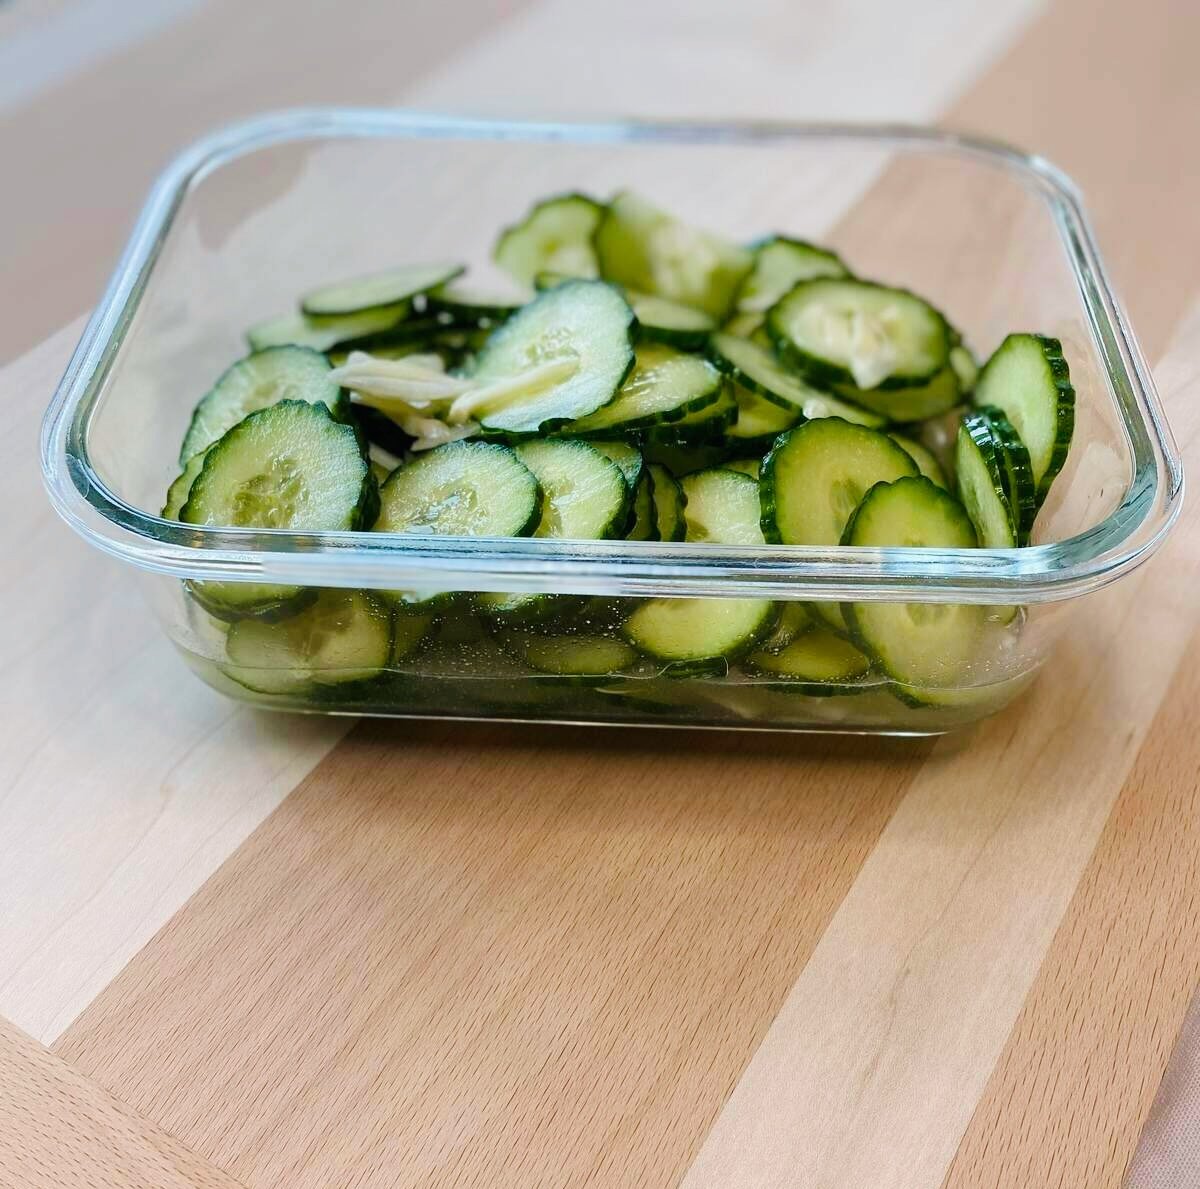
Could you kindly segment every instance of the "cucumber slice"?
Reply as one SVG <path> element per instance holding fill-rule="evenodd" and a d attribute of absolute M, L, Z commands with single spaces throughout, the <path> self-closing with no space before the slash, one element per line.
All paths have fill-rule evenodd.
<path fill-rule="evenodd" d="M 1029 452 L 1012 424 L 997 406 L 984 406 L 978 410 L 989 422 L 991 429 L 1001 448 L 1006 494 L 1017 521 L 1018 529 L 1018 545 L 1028 545 L 1038 507 Z"/>
<path fill-rule="evenodd" d="M 706 541 L 718 544 L 761 545 L 764 541 L 760 520 L 761 515 L 758 484 L 756 480 L 737 471 L 716 468 L 687 475 L 680 483 L 685 497 L 686 540 L 696 542 Z"/>
<path fill-rule="evenodd" d="M 776 614 L 775 604 L 768 600 L 746 599 L 658 598 L 643 603 L 627 620 L 624 629 L 627 638 L 643 653 L 666 664 L 665 672 L 673 677 L 727 673 L 730 662 L 749 650 L 771 630 Z"/>
<path fill-rule="evenodd" d="M 964 395 L 972 392 L 976 386 L 979 374 L 979 365 L 971 351 L 961 342 L 952 347 L 949 352 L 948 361 L 958 380 L 959 388 Z"/>
<path fill-rule="evenodd" d="M 640 478 L 644 462 L 641 451 L 625 441 L 590 441 L 590 445 L 619 467 L 630 491 L 634 491 Z"/>
<path fill-rule="evenodd" d="M 722 332 L 739 337 L 750 339 L 762 330 L 765 320 L 765 314 L 757 312 L 743 312 L 735 314 L 726 321 L 722 328 Z M 761 345 L 769 346 L 769 340 Z"/>
<path fill-rule="evenodd" d="M 725 468 L 745 474 L 757 480 L 761 470 L 761 459 L 757 457 L 733 459 L 720 464 Z"/>
<path fill-rule="evenodd" d="M 976 405 L 999 407 L 1014 427 L 1029 453 L 1039 508 L 1044 501 L 1051 485 L 1065 462 L 1073 434 L 1075 393 L 1059 339 L 1019 332 L 1009 335 L 987 362 L 980 374 L 973 398 Z"/>
<path fill-rule="evenodd" d="M 710 356 L 718 368 L 743 387 L 784 409 L 797 412 L 809 419 L 834 416 L 877 429 L 886 424 L 886 418 L 812 387 L 782 365 L 772 351 L 758 343 L 726 332 L 712 335 L 709 344 Z"/>
<path fill-rule="evenodd" d="M 649 464 L 649 472 L 651 479 L 654 513 L 658 532 L 657 539 L 664 541 L 681 541 L 685 539 L 686 521 L 684 512 L 686 501 L 682 488 L 668 470 L 659 464 Z"/>
<path fill-rule="evenodd" d="M 591 240 L 605 208 L 600 203 L 580 193 L 566 193 L 540 201 L 533 206 L 522 221 L 502 231 L 493 250 L 493 259 L 520 283 L 531 286 L 540 272 L 551 272 L 579 278 L 595 278 L 599 271 Z"/>
<path fill-rule="evenodd" d="M 777 435 L 797 424 L 803 417 L 799 410 L 787 409 L 768 401 L 757 393 L 735 382 L 730 382 L 737 407 L 737 418 L 726 434 L 731 439 L 753 442 L 762 440 L 764 453 Z"/>
<path fill-rule="evenodd" d="M 1006 496 L 1003 449 L 993 433 L 988 418 L 978 414 L 963 414 L 956 441 L 956 472 L 959 495 L 975 529 L 980 544 L 986 548 L 1014 548 L 1017 542 L 1017 518 Z"/>
<path fill-rule="evenodd" d="M 907 453 L 884 434 L 833 417 L 806 422 L 781 436 L 764 460 L 760 482 L 763 533 L 768 541 L 779 544 L 832 546 L 840 543 L 845 526 L 867 491 L 875 484 L 919 474 L 917 465 Z"/>
<path fill-rule="evenodd" d="M 541 521 L 542 493 L 536 478 L 511 449 L 495 443 L 464 440 L 450 443 L 419 455 L 393 473 L 380 491 L 381 510 L 374 531 L 463 536 L 517 537 L 530 535 Z"/>
<path fill-rule="evenodd" d="M 763 675 L 799 683 L 801 691 L 811 696 L 826 696 L 850 693 L 870 671 L 870 659 L 851 643 L 828 629 L 821 627 L 811 627 L 798 634 L 778 651 L 759 649 L 750 654 L 746 661 L 747 668 Z"/>
<path fill-rule="evenodd" d="M 722 384 L 716 400 L 690 413 L 681 420 L 660 423 L 641 430 L 639 435 L 644 443 L 654 443 L 693 446 L 722 443 L 737 417 L 738 407 L 730 385 Z"/>
<path fill-rule="evenodd" d="M 266 623 L 260 620 L 243 620 L 231 625 L 226 640 L 227 663 L 221 666 L 225 674 L 250 690 L 273 695 L 302 694 L 317 685 L 334 685 L 370 679 L 385 669 L 392 656 L 392 619 L 385 605 L 365 592 L 345 590 L 323 590 L 310 607 L 279 623 Z"/>
<path fill-rule="evenodd" d="M 633 290 L 664 297 L 704 311 L 714 319 L 723 319 L 732 304 L 734 294 L 753 265 L 752 253 L 720 237 L 689 227 L 631 192 L 621 192 L 612 199 L 595 232 L 594 243 L 601 276 Z"/>
<path fill-rule="evenodd" d="M 500 646 L 529 666 L 541 672 L 561 676 L 603 676 L 620 673 L 636 662 L 638 654 L 625 640 L 606 636 L 549 636 L 517 631 L 505 631 L 499 637 Z"/>
<path fill-rule="evenodd" d="M 339 417 L 345 412 L 346 400 L 341 388 L 329 379 L 330 365 L 324 356 L 309 348 L 285 345 L 254 352 L 230 366 L 196 406 L 180 449 L 180 466 L 216 441 L 250 414 L 284 400 L 325 405 L 332 414 Z"/>
<path fill-rule="evenodd" d="M 944 470 L 931 450 L 921 443 L 909 437 L 893 432 L 888 432 L 889 438 L 903 449 L 916 464 L 920 473 L 942 488 L 948 491 L 949 487 Z"/>
<path fill-rule="evenodd" d="M 304 346 L 320 352 L 325 352 L 396 331 L 406 324 L 410 309 L 406 302 L 398 306 L 373 309 L 338 317 L 313 318 L 298 312 L 257 323 L 246 331 L 246 339 L 252 351 L 259 351 L 270 347 L 287 345 Z"/>
<path fill-rule="evenodd" d="M 630 491 L 621 469 L 601 452 L 582 441 L 555 439 L 524 443 L 515 448 L 516 455 L 532 473 L 543 492 L 542 515 L 533 535 L 560 539 L 597 540 L 617 536 L 625 525 L 629 509 Z"/>
<path fill-rule="evenodd" d="M 645 344 L 637 348 L 634 367 L 615 399 L 594 413 L 567 426 L 564 432 L 581 436 L 602 436 L 635 431 L 666 423 L 683 421 L 691 414 L 717 402 L 723 388 L 720 373 L 704 359 L 665 346 Z"/>
<path fill-rule="evenodd" d="M 662 465 L 677 478 L 693 472 L 722 464 L 733 453 L 744 453 L 744 444 L 739 442 L 736 446 L 723 442 L 714 444 L 682 445 L 643 440 L 642 445 L 643 456 L 647 462 Z"/>
<path fill-rule="evenodd" d="M 802 603 L 790 601 L 780 604 L 779 616 L 771 633 L 761 642 L 759 649 L 774 653 L 782 651 L 796 636 L 814 626 L 813 619 Z"/>
<path fill-rule="evenodd" d="M 877 601 L 842 605 L 856 643 L 890 676 L 900 683 L 936 689 L 957 685 L 975 657 L 988 609 L 977 605 L 891 602 Z M 967 513 L 956 499 L 924 477 L 910 477 L 874 486 L 863 500 L 846 528 L 842 544 L 870 549 L 891 546 L 943 548 L 966 548 L 976 546 L 976 534 Z"/>
<path fill-rule="evenodd" d="M 651 541 L 658 540 L 658 524 L 653 495 L 653 480 L 648 469 L 643 471 L 634 493 L 631 519 L 625 539 L 633 541 Z"/>
<path fill-rule="evenodd" d="M 949 365 L 940 371 L 927 383 L 902 388 L 882 387 L 871 389 L 861 389 L 837 385 L 837 391 L 851 401 L 870 410 L 889 421 L 906 422 L 925 420 L 939 415 L 953 408 L 961 402 L 962 395 L 956 371 Z"/>
<path fill-rule="evenodd" d="M 489 337 L 472 374 L 476 380 L 498 381 L 530 376 L 529 385 L 509 384 L 504 396 L 473 410 L 485 428 L 519 434 L 544 433 L 594 412 L 614 398 L 633 365 L 634 357 L 630 339 L 633 326 L 633 312 L 618 291 L 599 281 L 571 281 L 543 293 L 519 311 Z M 546 374 L 546 365 L 558 365 L 563 373 L 549 380 L 532 378 Z"/>
<path fill-rule="evenodd" d="M 397 458 L 403 457 L 409 450 L 414 439 L 404 429 L 381 410 L 369 405 L 361 404 L 351 404 L 351 423 L 355 425 L 368 443 L 380 447 Z"/>
<path fill-rule="evenodd" d="M 736 307 L 740 314 L 763 314 L 798 283 L 821 277 L 848 277 L 851 273 L 836 253 L 805 241 L 781 236 L 774 236 L 759 243 L 754 250 L 754 266 L 738 290 Z"/>
<path fill-rule="evenodd" d="M 693 349 L 702 346 L 708 336 L 716 327 L 715 321 L 703 311 L 657 295 L 642 293 L 635 290 L 623 290 L 634 312 L 638 325 L 638 338 L 644 341 L 658 342 L 684 349 Z M 536 288 L 541 291 L 553 288 L 571 278 L 561 273 L 540 272 L 535 279 Z"/>
<path fill-rule="evenodd" d="M 404 266 L 383 272 L 329 284 L 308 292 L 301 299 L 301 312 L 313 316 L 340 316 L 383 307 L 397 306 L 462 274 L 466 269 L 460 264 L 437 263 L 428 265 Z"/>
<path fill-rule="evenodd" d="M 454 326 L 489 326 L 505 320 L 533 299 L 530 293 L 517 294 L 483 290 L 469 284 L 451 282 L 438 286 L 426 295 L 426 306 L 432 313 L 444 315 Z"/>
<path fill-rule="evenodd" d="M 543 492 L 542 513 L 533 536 L 583 540 L 603 539 L 620 535 L 628 520 L 631 494 L 620 468 L 603 454 L 582 441 L 553 439 L 525 443 L 515 448 L 516 457 L 531 471 Z M 575 605 L 573 598 L 541 593 L 486 593 L 478 596 L 475 603 L 488 618 L 504 622 L 540 620 L 563 608 L 565 602 Z"/>
<path fill-rule="evenodd" d="M 187 524 L 311 531 L 353 530 L 360 527 L 376 493 L 370 471 L 353 427 L 334 421 L 325 405 L 286 399 L 247 416 L 210 447 L 180 511 L 180 519 Z"/>
<path fill-rule="evenodd" d="M 779 353 L 813 383 L 843 386 L 850 389 L 904 388 L 925 385 L 947 366 L 951 343 L 950 330 L 943 316 L 926 301 L 907 291 L 854 279 L 823 278 L 799 283 L 767 312 L 766 327 Z"/>
<path fill-rule="evenodd" d="M 185 504 L 193 482 L 203 466 L 207 451 L 202 451 L 188 459 L 181 472 L 168 488 L 165 503 L 160 514 L 163 519 L 178 520 L 182 509 Z"/>
<path fill-rule="evenodd" d="M 208 450 L 178 516 L 188 524 L 312 531 L 354 530 L 373 520 L 379 496 L 354 428 L 334 421 L 324 406 L 297 401 L 284 401 L 247 416 Z M 208 581 L 191 583 L 192 595 L 212 614 L 228 620 L 245 617 L 276 618 L 309 600 L 305 588 L 270 584 Z"/>
<path fill-rule="evenodd" d="M 660 296 L 630 291 L 627 295 L 638 323 L 639 334 L 642 339 L 663 343 L 682 348 L 700 348 L 716 327 L 714 319 L 703 311 Z"/>

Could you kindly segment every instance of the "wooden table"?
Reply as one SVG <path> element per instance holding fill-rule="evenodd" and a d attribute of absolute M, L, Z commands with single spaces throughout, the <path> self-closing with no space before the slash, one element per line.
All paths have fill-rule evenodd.
<path fill-rule="evenodd" d="M 0 1184 L 27 1186 L 548 1186 L 1095 1187 L 1120 1185 L 1199 976 L 1200 752 L 1193 712 L 1200 699 L 1200 515 L 1190 509 L 1156 561 L 1094 601 L 1030 696 L 978 730 L 933 743 L 297 721 L 237 709 L 188 679 L 117 571 L 56 522 L 38 488 L 33 444 L 38 418 L 80 328 L 74 322 L 0 373 L 6 421 L 0 484 L 4 539 L 0 783 L 0 1017 L 0 1157 Z M 477 109 L 901 117 L 973 128 L 1046 152 L 1083 182 L 1116 280 L 1142 337 L 1188 464 L 1200 462 L 1200 160 L 1194 146 L 1200 9 L 1186 0 L 984 0 L 730 5 L 698 0 L 683 26 L 664 6 L 476 3 L 438 20 L 363 1 L 355 20 L 275 22 L 289 5 L 257 5 L 247 33 L 278 32 L 281 52 L 263 57 L 254 38 L 226 38 L 233 0 L 214 0 L 0 115 L 0 148 L 18 161 L 42 126 L 113 164 L 95 171 L 93 207 L 70 196 L 49 155 L 41 190 L 24 172 L 6 199 L 9 346 L 31 342 L 93 298 L 106 255 L 162 148 L 223 117 L 297 98 L 383 100 Z"/>

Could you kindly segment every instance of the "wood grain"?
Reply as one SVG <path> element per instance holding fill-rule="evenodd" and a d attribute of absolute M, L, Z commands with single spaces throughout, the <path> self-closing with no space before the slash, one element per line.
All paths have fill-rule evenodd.
<path fill-rule="evenodd" d="M 22 1189 L 242 1189 L 236 1181 L 133 1112 L 13 1026 L 0 1019 L 0 1173 L 6 1186 Z"/>
<path fill-rule="evenodd" d="M 0 405 L 10 431 L 0 438 L 0 531 L 6 546 L 1 574 L 0 652 L 6 668 L 0 698 L 6 745 L 0 751 L 0 1012 L 42 1041 L 55 1037 L 349 728 L 346 720 L 272 717 L 229 703 L 191 678 L 160 631 L 126 572 L 79 540 L 56 516 L 41 489 L 35 442 L 40 415 L 80 331 L 76 323 L 0 375 Z"/>
<path fill-rule="evenodd" d="M 818 1185 L 923 1186 L 940 1184 L 1013 1026 L 1179 665 L 1176 641 L 1190 638 L 1200 621 L 1194 590 L 1200 578 L 1200 516 L 1189 516 L 1157 561 L 1091 601 L 1023 703 L 977 729 L 968 747 L 947 758 L 936 753 L 917 776 L 719 1118 L 685 1183 L 688 1187 Z M 1161 369 L 1165 398 L 1193 458 L 1200 450 L 1200 418 L 1195 405 L 1200 308 Z M 980 1131 L 981 1142 L 1005 1144 L 1033 1090 L 1021 1068 L 997 1093 L 995 1109 Z M 1125 974 L 1137 968 L 1134 938 L 1106 933 L 1110 961 Z M 1072 1071 L 1090 1075 L 1061 1088 L 1064 1095 L 1097 1094 L 1105 1104 L 1113 1082 L 1086 1068 Z M 978 1185 L 1052 1183 L 1006 1178 L 990 1166 Z M 1053 1056 L 1033 1044 L 1052 1078 L 1063 1072 Z M 1105 1117 L 1098 1111 L 1083 1134 L 1094 1144 Z M 1080 968 L 1070 986 L 1079 994 L 1087 984 Z M 1176 914 L 1170 926 L 1186 937 L 1186 921 Z"/>
<path fill-rule="evenodd" d="M 466 747 L 461 728 L 366 725 L 295 793 L 62 1038 L 56 1050 L 250 1185 L 325 1186 L 341 1165 L 355 1168 L 360 1186 L 420 1183 L 482 1185 L 674 1183 L 892 812 L 915 765 L 910 745 L 882 746 L 860 759 L 861 745 L 679 736 L 673 745 L 622 732 L 597 736 L 512 727 L 475 732 Z"/>
<path fill-rule="evenodd" d="M 945 1180 L 946 1189 L 982 1189 L 999 1184 L 1115 1186 L 1121 1179 L 1200 975 L 1200 763 L 1193 737 L 1200 653 L 1195 592 L 1200 576 L 1200 509 L 1186 505 L 1179 526 L 1149 575 L 1157 587 L 1144 589 L 1123 634 L 1150 654 L 1146 663 L 1177 672 L 1067 911 Z M 1188 467 L 1200 467 L 1200 311 L 1198 307 L 1159 377 Z M 1169 600 L 1163 585 L 1173 583 L 1193 625 L 1149 642 L 1141 625 L 1150 606 L 1156 618 Z"/>

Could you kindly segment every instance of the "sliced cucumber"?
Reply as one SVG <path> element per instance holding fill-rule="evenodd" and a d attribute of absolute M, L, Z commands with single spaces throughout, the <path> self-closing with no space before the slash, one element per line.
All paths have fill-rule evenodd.
<path fill-rule="evenodd" d="M 680 483 L 685 497 L 686 540 L 719 544 L 748 545 L 762 545 L 764 541 L 760 520 L 761 514 L 757 480 L 737 471 L 715 468 L 686 476 Z"/>
<path fill-rule="evenodd" d="M 347 403 L 342 389 L 329 378 L 330 364 L 324 356 L 309 348 L 285 345 L 254 352 L 229 367 L 196 406 L 180 449 L 180 465 L 204 450 L 250 414 L 284 400 L 325 405 L 336 417 L 344 416 Z"/>
<path fill-rule="evenodd" d="M 919 473 L 917 465 L 905 451 L 884 434 L 834 417 L 809 421 L 782 435 L 764 461 L 760 481 L 763 531 L 768 541 L 784 544 L 833 546 L 840 542 L 845 526 L 865 494 L 875 484 Z"/>
<path fill-rule="evenodd" d="M 452 280 L 430 291 L 426 297 L 426 304 L 431 313 L 444 315 L 453 326 L 487 326 L 504 321 L 532 299 L 532 294 L 490 291 Z"/>
<path fill-rule="evenodd" d="M 1012 424 L 997 406 L 983 406 L 978 410 L 987 419 L 1002 450 L 1006 494 L 1018 523 L 1018 545 L 1028 545 L 1038 506 L 1029 452 Z"/>
<path fill-rule="evenodd" d="M 286 400 L 247 416 L 208 450 L 178 516 L 185 524 L 313 531 L 351 530 L 370 525 L 378 505 L 378 490 L 354 428 L 334 421 L 325 406 Z M 308 600 L 304 588 L 257 583 L 207 581 L 192 583 L 192 594 L 213 614 L 221 618 L 275 617 Z"/>
<path fill-rule="evenodd" d="M 845 277 L 851 274 L 836 253 L 804 241 L 781 236 L 774 236 L 763 241 L 754 248 L 754 266 L 737 292 L 736 307 L 740 314 L 763 314 L 798 283 L 821 277 Z"/>
<path fill-rule="evenodd" d="M 715 320 L 704 311 L 661 296 L 630 291 L 627 295 L 637 320 L 640 336 L 644 339 L 684 348 L 699 348 L 716 328 Z"/>
<path fill-rule="evenodd" d="M 653 495 L 653 480 L 650 472 L 647 468 L 642 473 L 633 496 L 632 513 L 626 535 L 626 540 L 637 541 L 653 541 L 659 539 L 658 523 Z"/>
<path fill-rule="evenodd" d="M 553 439 L 523 443 L 515 448 L 516 457 L 531 471 L 543 492 L 542 514 L 533 536 L 564 539 L 597 540 L 617 536 L 625 526 L 629 508 L 630 492 L 621 469 L 600 451 L 581 441 Z"/>
<path fill-rule="evenodd" d="M 234 680 L 253 691 L 275 695 L 301 694 L 316 685 L 334 685 L 371 679 L 385 669 L 392 656 L 392 621 L 386 606 L 364 591 L 323 590 L 309 607 L 279 624 L 247 619 L 231 625 L 226 640 L 227 663 L 221 669 Z"/>
<path fill-rule="evenodd" d="M 959 388 L 963 394 L 970 394 L 974 389 L 978 380 L 979 370 L 979 365 L 971 351 L 961 342 L 953 346 L 949 352 L 948 361 L 958 380 Z"/>
<path fill-rule="evenodd" d="M 499 637 L 501 646 L 531 667 L 541 672 L 558 676 L 602 676 L 617 674 L 630 667 L 637 659 L 638 653 L 624 640 L 607 636 L 552 636 L 516 631 L 505 631 Z"/>
<path fill-rule="evenodd" d="M 837 390 L 850 401 L 868 409 L 889 421 L 910 422 L 929 419 L 950 410 L 960 403 L 962 395 L 956 371 L 948 365 L 926 383 L 907 387 L 881 387 L 870 389 L 860 389 L 847 386 L 838 386 Z"/>
<path fill-rule="evenodd" d="M 750 389 L 731 381 L 733 395 L 737 405 L 737 418 L 726 434 L 731 439 L 750 443 L 761 442 L 764 453 L 777 435 L 798 423 L 803 416 L 797 409 L 786 409 L 767 400 Z"/>
<path fill-rule="evenodd" d="M 854 279 L 823 278 L 799 283 L 767 312 L 766 328 L 781 355 L 813 382 L 869 390 L 882 387 L 903 388 L 925 385 L 949 364 L 950 330 L 943 316 L 931 305 L 911 292 Z"/>
<path fill-rule="evenodd" d="M 329 284 L 309 292 L 301 298 L 302 312 L 312 316 L 340 316 L 378 308 L 396 306 L 447 282 L 465 271 L 463 265 L 437 262 L 436 264 L 405 266 L 379 273 Z"/>
<path fill-rule="evenodd" d="M 182 522 L 199 525 L 316 531 L 352 530 L 360 527 L 375 491 L 367 460 L 363 456 L 355 429 L 332 419 L 327 406 L 287 399 L 249 415 L 209 448 L 179 514 Z"/>
<path fill-rule="evenodd" d="M 721 464 L 724 468 L 745 474 L 757 480 L 760 474 L 762 460 L 757 457 L 734 459 L 726 461 Z"/>
<path fill-rule="evenodd" d="M 658 532 L 657 539 L 664 541 L 681 541 L 685 539 L 686 521 L 684 512 L 686 500 L 680 485 L 666 468 L 658 464 L 649 464 L 654 512 Z"/>
<path fill-rule="evenodd" d="M 595 281 L 571 281 L 539 295 L 490 336 L 474 368 L 473 377 L 480 381 L 515 381 L 503 386 L 504 396 L 485 398 L 472 414 L 487 428 L 516 434 L 546 432 L 586 416 L 613 400 L 633 365 L 631 338 L 634 314 L 622 296 L 611 286 Z"/>
<path fill-rule="evenodd" d="M 698 446 L 723 443 L 726 435 L 736 420 L 738 407 L 730 385 L 722 384 L 716 400 L 690 413 L 681 420 L 657 423 L 638 432 L 643 442 L 689 446 Z"/>
<path fill-rule="evenodd" d="M 703 311 L 657 295 L 642 293 L 635 290 L 623 290 L 634 312 L 638 325 L 638 336 L 641 340 L 661 343 L 686 349 L 699 348 L 715 328 L 716 322 Z M 535 279 L 536 288 L 541 291 L 553 288 L 572 278 L 564 274 L 553 272 L 540 272 Z"/>
<path fill-rule="evenodd" d="M 981 545 L 986 548 L 1013 548 L 1017 542 L 1017 518 L 1006 494 L 1003 450 L 986 416 L 970 413 L 962 416 L 956 443 L 956 475 L 959 494 Z"/>
<path fill-rule="evenodd" d="M 759 649 L 777 653 L 787 646 L 800 633 L 814 626 L 814 621 L 802 602 L 789 601 L 781 604 L 777 621 L 771 632 L 759 645 Z"/>
<path fill-rule="evenodd" d="M 287 345 L 304 346 L 321 352 L 325 352 L 396 331 L 405 324 L 410 312 L 407 302 L 397 307 L 373 309 L 339 317 L 314 318 L 299 312 L 285 315 L 256 324 L 247 330 L 246 339 L 252 351 L 259 351 L 270 347 Z"/>
<path fill-rule="evenodd" d="M 599 274 L 592 239 L 604 209 L 600 203 L 580 193 L 566 193 L 537 202 L 520 222 L 502 231 L 493 250 L 494 260 L 520 283 L 531 286 L 540 272 L 551 272 L 573 277 L 594 278 Z"/>
<path fill-rule="evenodd" d="M 746 667 L 765 676 L 799 683 L 804 693 L 815 696 L 827 696 L 853 692 L 853 687 L 860 684 L 870 671 L 870 659 L 849 641 L 824 627 L 812 627 L 799 633 L 779 650 L 757 649 L 746 660 Z"/>
<path fill-rule="evenodd" d="M 770 349 L 752 340 L 723 332 L 710 337 L 710 356 L 718 367 L 743 387 L 784 409 L 797 412 L 809 419 L 836 416 L 852 422 L 878 428 L 887 423 L 885 418 L 813 387 L 785 368 Z"/>
<path fill-rule="evenodd" d="M 202 468 L 207 452 L 201 451 L 188 459 L 181 472 L 168 488 L 165 503 L 160 514 L 163 519 L 178 520 L 191 488 L 192 484 Z"/>
<path fill-rule="evenodd" d="M 976 605 L 874 601 L 842 605 L 856 643 L 890 676 L 900 683 L 937 689 L 957 685 L 975 657 L 988 608 Z M 976 533 L 966 512 L 954 497 L 923 477 L 912 477 L 876 485 L 865 497 L 846 528 L 842 544 L 868 548 L 895 546 L 939 548 L 968 548 L 976 545 Z"/>
<path fill-rule="evenodd" d="M 1038 505 L 1043 503 L 1052 483 L 1064 464 L 1073 435 L 1075 394 L 1059 340 L 1035 334 L 1021 333 L 1009 335 L 987 362 L 980 374 L 973 398 L 978 406 L 997 406 L 1013 425 L 1029 453 Z"/>
<path fill-rule="evenodd" d="M 763 328 L 766 314 L 757 312 L 742 312 L 736 313 L 725 322 L 722 328 L 723 333 L 749 339 L 758 335 Z M 769 340 L 761 345 L 769 346 Z"/>
<path fill-rule="evenodd" d="M 614 399 L 596 412 L 569 425 L 564 432 L 582 436 L 601 436 L 635 431 L 660 424 L 682 421 L 690 415 L 716 402 L 721 394 L 722 380 L 719 372 L 704 359 L 665 346 L 645 344 L 637 348 L 634 369 Z"/>
<path fill-rule="evenodd" d="M 677 478 L 695 471 L 722 464 L 733 452 L 744 453 L 741 443 L 735 447 L 725 442 L 696 445 L 681 445 L 642 440 L 642 454 L 647 462 L 662 465 Z"/>
<path fill-rule="evenodd" d="M 404 429 L 381 410 L 369 405 L 356 403 L 351 406 L 351 423 L 356 426 L 368 444 L 378 446 L 397 458 L 403 457 L 409 450 L 414 440 Z"/>
<path fill-rule="evenodd" d="M 666 672 L 672 676 L 684 676 L 725 673 L 731 661 L 750 649 L 771 630 L 776 614 L 775 605 L 768 600 L 743 599 L 657 598 L 643 603 L 627 620 L 624 629 L 627 638 L 643 653 L 666 664 Z"/>
<path fill-rule="evenodd" d="M 612 199 L 595 232 L 594 245 L 602 276 L 635 291 L 658 295 L 704 311 L 714 319 L 723 319 L 732 304 L 734 294 L 754 263 L 752 253 L 720 237 L 689 227 L 636 195 L 624 191 Z"/>
<path fill-rule="evenodd" d="M 641 452 L 634 446 L 625 441 L 615 440 L 597 441 L 593 440 L 588 443 L 620 468 L 630 492 L 635 489 L 641 475 L 644 462 Z"/>
<path fill-rule="evenodd" d="M 381 511 L 374 530 L 385 532 L 464 536 L 528 536 L 536 529 L 541 520 L 542 492 L 535 477 L 510 448 L 494 443 L 460 440 L 419 455 L 392 474 L 380 491 Z"/>
<path fill-rule="evenodd" d="M 916 464 L 921 474 L 944 489 L 949 489 L 945 473 L 936 456 L 923 444 L 909 437 L 893 432 L 888 432 L 889 438 L 903 449 Z"/>

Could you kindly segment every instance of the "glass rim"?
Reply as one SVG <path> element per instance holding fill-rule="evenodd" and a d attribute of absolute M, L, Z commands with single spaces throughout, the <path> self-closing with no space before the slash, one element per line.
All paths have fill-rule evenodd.
<path fill-rule="evenodd" d="M 91 315 L 45 415 L 40 438 L 44 481 L 56 511 L 91 544 L 142 569 L 187 579 L 246 581 L 341 587 L 536 591 L 570 589 L 590 594 L 841 599 L 896 599 L 985 603 L 1040 602 L 1069 598 L 1105 585 L 1145 560 L 1162 542 L 1182 508 L 1183 468 L 1142 351 L 1107 278 L 1078 189 L 1068 176 L 1045 159 L 984 138 L 913 125 L 747 121 L 622 120 L 577 122 L 473 118 L 384 109 L 314 108 L 272 113 L 230 125 L 194 143 L 171 162 L 153 186 L 100 303 Z M 90 423 L 135 311 L 187 193 L 208 174 L 243 156 L 284 142 L 340 139 L 452 139 L 584 144 L 685 144 L 746 146 L 820 141 L 857 142 L 904 151 L 931 151 L 983 161 L 1011 172 L 1046 200 L 1066 252 L 1132 456 L 1133 477 L 1120 504 L 1100 523 L 1068 539 L 1018 549 L 957 549 L 764 546 L 432 536 L 352 532 L 306 533 L 184 525 L 141 510 L 114 494 L 92 467 L 87 448 Z"/>

